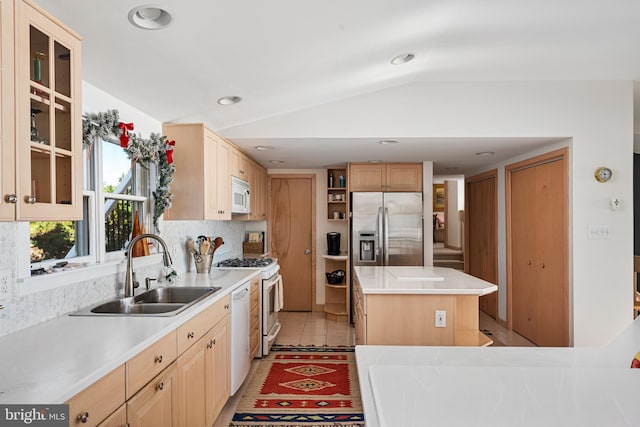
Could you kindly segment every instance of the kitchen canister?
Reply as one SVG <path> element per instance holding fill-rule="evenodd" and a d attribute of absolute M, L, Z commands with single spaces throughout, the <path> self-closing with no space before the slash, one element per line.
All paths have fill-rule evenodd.
<path fill-rule="evenodd" d="M 211 268 L 213 258 L 213 254 L 195 254 L 193 255 L 197 273 L 209 273 Z"/>

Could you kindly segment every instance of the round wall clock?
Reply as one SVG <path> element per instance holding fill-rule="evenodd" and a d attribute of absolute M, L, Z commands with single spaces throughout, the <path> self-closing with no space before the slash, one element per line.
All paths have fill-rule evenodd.
<path fill-rule="evenodd" d="M 599 167 L 595 172 L 595 177 L 598 182 L 605 182 L 609 181 L 612 176 L 612 170 L 606 167 Z"/>

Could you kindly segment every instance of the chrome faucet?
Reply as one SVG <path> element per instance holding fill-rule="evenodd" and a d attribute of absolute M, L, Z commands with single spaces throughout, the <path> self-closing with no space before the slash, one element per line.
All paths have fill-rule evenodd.
<path fill-rule="evenodd" d="M 172 260 L 165 241 L 157 235 L 149 233 L 144 233 L 133 238 L 130 242 L 126 252 L 127 262 L 127 266 L 125 278 L 124 293 L 125 297 L 129 297 L 134 296 L 134 285 L 132 261 L 132 251 L 135 243 L 144 238 L 151 238 L 157 241 L 163 247 L 163 260 L 164 266 L 169 267 L 172 265 Z"/>

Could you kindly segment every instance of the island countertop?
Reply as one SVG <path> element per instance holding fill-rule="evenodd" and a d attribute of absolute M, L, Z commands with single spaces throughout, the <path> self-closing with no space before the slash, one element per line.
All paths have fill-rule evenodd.
<path fill-rule="evenodd" d="M 451 268 L 419 266 L 356 266 L 354 269 L 364 294 L 417 294 L 430 295 L 476 295 L 480 296 L 493 293 L 498 289 L 496 285 Z"/>

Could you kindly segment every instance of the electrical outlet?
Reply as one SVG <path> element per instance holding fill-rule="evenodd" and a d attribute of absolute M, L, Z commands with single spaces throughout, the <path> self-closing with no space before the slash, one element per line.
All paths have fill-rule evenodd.
<path fill-rule="evenodd" d="M 443 328 L 446 327 L 446 311 L 444 310 L 436 310 L 435 313 L 435 327 Z"/>
<path fill-rule="evenodd" d="M 11 290 L 10 284 L 11 278 L 11 269 L 2 269 L 0 272 L 0 301 L 8 299 L 11 295 L 10 296 Z"/>

